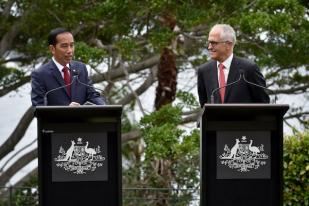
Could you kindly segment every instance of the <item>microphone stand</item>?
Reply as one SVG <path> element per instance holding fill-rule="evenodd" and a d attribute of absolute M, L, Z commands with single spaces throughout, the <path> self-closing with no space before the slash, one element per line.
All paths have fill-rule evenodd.
<path fill-rule="evenodd" d="M 274 94 L 275 98 L 274 99 L 274 104 L 276 104 L 277 98 L 277 97 L 276 93 L 272 90 L 268 88 L 254 83 L 249 81 L 245 78 L 244 72 L 242 70 L 240 71 L 242 76 L 243 76 L 244 81 L 247 83 L 263 89 L 269 91 L 273 94 Z"/>
<path fill-rule="evenodd" d="M 226 86 L 219 87 L 213 90 L 211 94 L 211 104 L 214 104 L 214 95 L 217 91 L 221 89 L 232 85 L 235 84 L 240 81 L 242 77 L 242 73 L 240 73 L 239 79 L 235 81 L 225 85 Z"/>
<path fill-rule="evenodd" d="M 103 96 L 101 95 L 100 95 L 103 99 L 106 104 L 107 104 L 107 101 L 104 94 L 104 90 L 101 89 L 93 86 L 91 85 L 89 85 L 80 81 L 78 77 L 78 73 L 76 76 L 76 78 L 77 82 L 87 87 L 89 87 L 95 90 L 99 90 L 102 94 L 103 92 Z"/>
<path fill-rule="evenodd" d="M 44 98 L 44 106 L 47 106 L 48 101 L 47 100 L 47 95 L 50 93 L 59 89 L 66 88 L 67 86 L 71 86 L 75 80 L 77 76 L 78 75 L 73 75 L 72 82 L 71 80 L 70 84 L 59 87 L 53 89 L 48 91 L 48 92 L 45 93 Z"/>

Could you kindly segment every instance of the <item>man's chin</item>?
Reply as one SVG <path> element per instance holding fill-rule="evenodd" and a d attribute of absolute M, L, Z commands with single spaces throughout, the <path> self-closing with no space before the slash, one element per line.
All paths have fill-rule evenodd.
<path fill-rule="evenodd" d="M 72 58 L 69 58 L 65 59 L 66 63 L 67 64 L 71 62 Z"/>
<path fill-rule="evenodd" d="M 211 55 L 211 59 L 216 60 L 218 60 L 218 57 L 215 55 Z"/>

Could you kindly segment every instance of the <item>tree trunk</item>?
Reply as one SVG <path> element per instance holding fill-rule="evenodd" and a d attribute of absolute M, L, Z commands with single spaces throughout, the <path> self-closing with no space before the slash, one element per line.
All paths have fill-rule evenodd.
<path fill-rule="evenodd" d="M 164 105 L 168 104 L 174 101 L 176 95 L 177 77 L 177 70 L 175 60 L 175 56 L 172 50 L 167 48 L 164 48 L 161 56 L 160 61 L 158 68 L 158 75 L 157 73 L 158 81 L 158 85 L 156 89 L 155 107 L 157 111 L 158 110 Z"/>

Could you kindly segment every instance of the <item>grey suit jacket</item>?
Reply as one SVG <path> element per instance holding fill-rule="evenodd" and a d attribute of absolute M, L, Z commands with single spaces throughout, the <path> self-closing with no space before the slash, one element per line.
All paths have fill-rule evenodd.
<path fill-rule="evenodd" d="M 44 105 L 44 100 L 45 94 L 47 98 L 47 105 L 69 105 L 72 101 L 77 102 L 81 105 L 88 101 L 94 104 L 101 105 L 105 104 L 105 100 L 95 89 L 90 86 L 83 85 L 77 81 L 77 79 L 74 79 L 72 69 L 74 69 L 78 71 L 78 80 L 84 84 L 91 85 L 91 82 L 88 77 L 88 73 L 85 64 L 77 61 L 71 61 L 70 65 L 71 75 L 71 81 L 73 82 L 71 86 L 71 95 L 68 94 L 66 88 L 57 89 L 53 91 L 52 90 L 59 87 L 64 86 L 64 80 L 59 70 L 55 64 L 52 60 L 42 66 L 36 70 L 32 72 L 31 77 L 31 84 L 32 88 L 31 95 L 32 106 L 40 106 Z M 48 91 L 52 91 L 47 94 Z"/>
<path fill-rule="evenodd" d="M 224 99 L 224 103 L 269 103 L 270 100 L 268 95 L 265 90 L 256 86 L 248 84 L 242 78 L 240 81 L 228 87 L 227 85 Z M 211 103 L 211 95 L 214 90 L 219 87 L 218 78 L 217 66 L 216 61 L 212 60 L 207 63 L 202 65 L 198 69 L 198 89 L 199 101 L 202 108 L 205 103 Z M 259 69 L 257 65 L 247 60 L 240 58 L 234 56 L 231 64 L 227 81 L 227 84 L 231 83 L 239 79 L 240 75 L 240 70 L 244 70 L 244 75 L 246 79 L 251 82 L 265 87 L 266 85 L 265 80 Z M 218 91 L 214 93 L 214 103 L 221 103 L 221 99 Z"/>

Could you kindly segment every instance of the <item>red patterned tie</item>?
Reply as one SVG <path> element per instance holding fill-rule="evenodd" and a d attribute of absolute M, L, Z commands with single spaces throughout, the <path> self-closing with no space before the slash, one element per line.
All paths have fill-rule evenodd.
<path fill-rule="evenodd" d="M 71 79 L 70 81 L 70 75 L 68 67 L 65 66 L 62 70 L 64 74 L 64 79 L 65 85 L 69 85 L 66 87 L 69 97 L 71 94 L 70 83 Z"/>
<path fill-rule="evenodd" d="M 219 72 L 220 76 L 219 77 L 219 82 L 221 88 L 222 87 L 226 85 L 225 79 L 224 68 L 225 68 L 223 64 L 219 64 Z M 224 101 L 225 91 L 226 87 L 222 88 L 220 90 L 220 92 L 221 102 L 224 103 Z"/>

